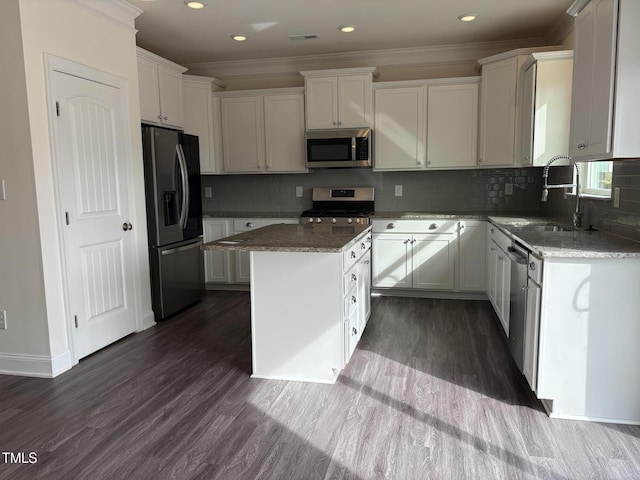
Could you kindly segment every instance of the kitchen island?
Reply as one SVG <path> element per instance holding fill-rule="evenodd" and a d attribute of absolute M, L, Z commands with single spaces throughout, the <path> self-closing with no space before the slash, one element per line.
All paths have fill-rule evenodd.
<path fill-rule="evenodd" d="M 370 263 L 371 229 L 369 225 L 351 225 L 345 226 L 276 224 L 207 243 L 201 247 L 205 250 L 233 250 L 250 252 L 251 278 L 252 377 L 261 378 L 333 383 L 350 358 L 370 316 Z"/>

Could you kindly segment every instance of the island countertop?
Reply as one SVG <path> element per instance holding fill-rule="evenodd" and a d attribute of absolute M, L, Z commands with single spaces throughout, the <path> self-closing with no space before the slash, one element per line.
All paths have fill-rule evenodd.
<path fill-rule="evenodd" d="M 346 226 L 320 225 L 274 224 L 203 244 L 201 248 L 205 250 L 265 251 L 284 252 L 317 252 L 340 253 L 350 246 L 356 238 L 372 227 L 368 225 L 350 225 Z"/>

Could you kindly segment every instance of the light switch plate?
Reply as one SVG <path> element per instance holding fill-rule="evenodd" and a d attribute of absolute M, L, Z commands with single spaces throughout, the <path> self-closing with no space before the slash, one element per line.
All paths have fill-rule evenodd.
<path fill-rule="evenodd" d="M 615 208 L 619 208 L 620 206 L 620 188 L 618 187 L 614 187 L 613 192 L 613 207 Z"/>
<path fill-rule="evenodd" d="M 210 187 L 205 187 L 205 198 L 212 198 L 212 188 Z"/>
<path fill-rule="evenodd" d="M 395 196 L 398 197 L 402 197 L 403 195 L 403 186 L 401 185 L 395 185 Z"/>
<path fill-rule="evenodd" d="M 6 330 L 7 328 L 7 319 L 6 310 L 0 310 L 0 329 Z"/>
<path fill-rule="evenodd" d="M 303 195 L 303 187 L 301 186 L 296 186 L 296 197 L 302 197 Z"/>

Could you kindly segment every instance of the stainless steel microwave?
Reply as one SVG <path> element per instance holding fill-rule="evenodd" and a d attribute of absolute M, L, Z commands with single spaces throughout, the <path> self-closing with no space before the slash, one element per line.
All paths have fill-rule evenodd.
<path fill-rule="evenodd" d="M 306 168 L 325 168 L 372 167 L 372 131 L 368 128 L 362 129 L 347 129 L 312 131 L 308 131 L 305 136 L 306 144 Z"/>

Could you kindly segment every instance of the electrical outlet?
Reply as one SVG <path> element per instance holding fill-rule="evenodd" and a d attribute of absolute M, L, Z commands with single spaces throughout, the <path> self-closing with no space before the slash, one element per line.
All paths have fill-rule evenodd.
<path fill-rule="evenodd" d="M 614 187 L 613 196 L 613 207 L 615 208 L 619 208 L 620 206 L 620 188 L 618 187 Z"/>
<path fill-rule="evenodd" d="M 303 197 L 303 187 L 301 186 L 296 186 L 296 190 L 295 188 L 296 193 L 296 197 Z"/>
<path fill-rule="evenodd" d="M 403 186 L 401 185 L 395 185 L 395 196 L 398 197 L 402 197 L 403 195 Z"/>
<path fill-rule="evenodd" d="M 513 184 L 511 183 L 506 183 L 505 186 L 505 195 L 513 195 Z"/>
<path fill-rule="evenodd" d="M 6 310 L 0 310 L 0 329 L 7 329 L 7 319 Z"/>
<path fill-rule="evenodd" d="M 212 188 L 210 187 L 205 187 L 205 198 L 212 198 Z"/>

